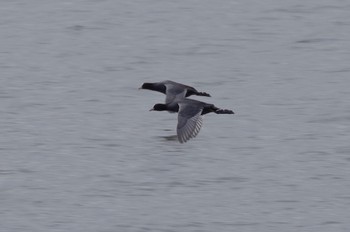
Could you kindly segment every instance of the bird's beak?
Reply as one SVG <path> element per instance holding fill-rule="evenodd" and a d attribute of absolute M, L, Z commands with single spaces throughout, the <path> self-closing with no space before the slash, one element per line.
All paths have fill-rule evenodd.
<path fill-rule="evenodd" d="M 141 90 L 142 88 L 143 87 L 139 87 L 138 90 Z"/>
<path fill-rule="evenodd" d="M 148 111 L 154 111 L 154 109 L 152 108 Z"/>

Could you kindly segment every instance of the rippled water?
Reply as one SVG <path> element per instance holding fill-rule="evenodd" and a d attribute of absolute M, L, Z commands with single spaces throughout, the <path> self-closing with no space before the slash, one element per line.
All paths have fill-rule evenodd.
<path fill-rule="evenodd" d="M 350 212 L 350 67 L 350 3 L 346 1 L 193 1 L 96 1 L 92 0 L 62 1 L 2 1 L 0 9 L 0 208 L 0 231 L 209 231 L 348 231 Z M 145 81 L 172 80 L 195 86 L 199 90 L 212 94 L 212 98 L 201 99 L 235 111 L 235 115 L 207 115 L 198 137 L 185 144 L 180 144 L 175 140 L 176 114 L 147 111 L 156 103 L 164 101 L 164 95 L 154 92 L 136 89 Z"/>

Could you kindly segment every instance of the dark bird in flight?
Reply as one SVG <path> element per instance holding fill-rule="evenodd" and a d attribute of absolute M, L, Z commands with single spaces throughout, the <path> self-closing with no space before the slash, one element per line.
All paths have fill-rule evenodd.
<path fill-rule="evenodd" d="M 202 115 L 213 112 L 217 114 L 235 114 L 232 110 L 225 109 L 221 109 L 212 104 L 210 104 L 203 102 L 191 99 L 184 99 L 176 102 L 172 102 L 169 104 L 155 104 L 151 110 L 157 111 L 161 111 L 178 112 L 177 136 L 180 143 L 186 142 L 190 139 L 195 137 L 199 132 L 201 128 L 203 120 Z"/>
<path fill-rule="evenodd" d="M 182 84 L 168 80 L 165 81 L 152 83 L 143 83 L 143 85 L 139 88 L 142 89 L 146 89 L 160 92 L 165 94 L 166 98 L 165 103 L 167 104 L 172 102 L 181 100 L 189 96 L 193 95 L 210 97 L 209 93 L 203 92 L 199 92 L 194 88 L 193 87 Z"/>

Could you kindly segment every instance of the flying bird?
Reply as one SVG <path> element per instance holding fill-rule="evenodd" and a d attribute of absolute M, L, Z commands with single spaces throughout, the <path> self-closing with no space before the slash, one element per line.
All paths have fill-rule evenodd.
<path fill-rule="evenodd" d="M 186 142 L 190 139 L 196 137 L 202 127 L 203 119 L 202 115 L 212 112 L 218 114 L 235 114 L 232 110 L 225 109 L 221 109 L 212 104 L 207 103 L 191 99 L 182 99 L 182 100 L 174 102 L 167 104 L 155 104 L 151 110 L 157 111 L 161 111 L 178 112 L 177 136 L 180 143 Z"/>
<path fill-rule="evenodd" d="M 146 89 L 160 92 L 165 94 L 166 95 L 165 104 L 168 104 L 177 101 L 179 101 L 189 96 L 193 95 L 210 97 L 210 94 L 209 94 L 205 92 L 200 92 L 195 89 L 195 88 L 183 84 L 168 80 L 165 81 L 152 83 L 143 83 L 143 85 L 138 89 Z"/>

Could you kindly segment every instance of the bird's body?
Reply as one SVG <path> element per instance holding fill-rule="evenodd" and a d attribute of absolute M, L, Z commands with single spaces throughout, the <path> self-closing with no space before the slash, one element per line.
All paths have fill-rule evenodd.
<path fill-rule="evenodd" d="M 140 89 L 146 89 L 160 92 L 166 94 L 166 98 L 165 103 L 168 104 L 174 101 L 178 101 L 190 96 L 193 95 L 210 97 L 209 93 L 201 92 L 197 91 L 195 88 L 179 83 L 168 80 L 165 81 L 152 83 L 144 83 L 141 87 Z"/>
<path fill-rule="evenodd" d="M 212 104 L 207 103 L 191 99 L 182 99 L 182 100 L 174 102 L 167 104 L 155 104 L 152 110 L 161 111 L 178 112 L 177 136 L 180 143 L 183 143 L 196 136 L 201 128 L 203 120 L 202 115 L 212 112 L 219 114 L 234 114 L 233 110 L 221 109 Z"/>

